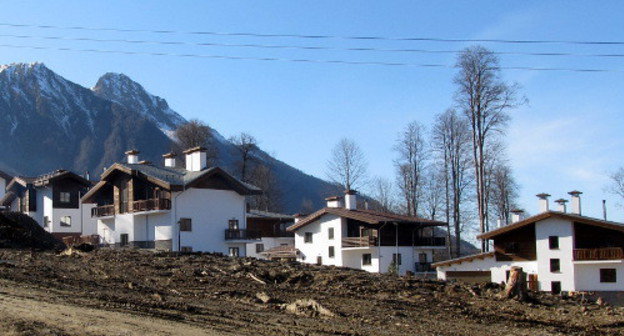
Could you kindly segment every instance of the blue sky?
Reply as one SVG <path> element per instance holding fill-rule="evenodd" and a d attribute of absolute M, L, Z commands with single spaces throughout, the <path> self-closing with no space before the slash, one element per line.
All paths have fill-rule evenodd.
<path fill-rule="evenodd" d="M 406 123 L 415 119 L 428 126 L 435 115 L 453 105 L 454 55 L 435 54 L 298 50 L 277 50 L 219 47 L 146 45 L 29 39 L 0 36 L 0 44 L 10 44 L 76 48 L 241 56 L 445 64 L 450 68 L 429 68 L 221 60 L 201 58 L 105 54 L 19 49 L 0 47 L 0 63 L 41 61 L 66 78 L 90 88 L 104 72 L 122 72 L 141 83 L 150 91 L 167 99 L 172 107 L 186 117 L 202 119 L 226 136 L 246 131 L 255 135 L 265 149 L 284 161 L 308 173 L 322 177 L 331 147 L 342 137 L 352 138 L 362 146 L 369 161 L 371 175 L 393 177 L 393 148 L 398 133 Z M 166 1 L 23 1 L 3 3 L 0 23 L 104 27 L 156 30 L 242 32 L 277 34 L 412 36 L 451 38 L 550 39 L 579 40 L 624 40 L 624 3 L 617 1 L 588 2 L 584 1 L 461 2 L 457 1 Z M 601 216 L 601 199 L 608 199 L 610 219 L 624 220 L 624 209 L 615 207 L 616 199 L 604 191 L 609 172 L 624 164 L 624 72 L 598 73 L 508 71 L 503 72 L 506 80 L 518 82 L 529 103 L 513 112 L 508 134 L 509 153 L 521 190 L 521 203 L 529 211 L 536 212 L 536 193 L 548 192 L 558 199 L 574 188 L 584 192 L 584 210 L 587 215 Z M 464 43 L 385 41 L 309 40 L 287 38 L 262 38 L 169 34 L 94 32 L 0 27 L 1 35 L 21 35 L 169 40 L 193 42 L 310 45 L 337 47 L 409 48 L 457 50 L 469 45 Z M 624 58 L 501 56 L 502 66 L 598 68 L 624 70 Z M 624 53 L 624 46 L 483 44 L 496 51 L 603 53 Z"/>

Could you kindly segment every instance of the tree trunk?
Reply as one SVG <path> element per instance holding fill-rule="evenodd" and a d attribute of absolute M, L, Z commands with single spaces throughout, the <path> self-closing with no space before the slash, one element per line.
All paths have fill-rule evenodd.
<path fill-rule="evenodd" d="M 511 268 L 509 278 L 506 285 L 504 293 L 504 298 L 510 299 L 516 297 L 521 301 L 526 301 L 528 298 L 528 292 L 526 280 L 526 274 L 521 267 L 515 266 Z"/>

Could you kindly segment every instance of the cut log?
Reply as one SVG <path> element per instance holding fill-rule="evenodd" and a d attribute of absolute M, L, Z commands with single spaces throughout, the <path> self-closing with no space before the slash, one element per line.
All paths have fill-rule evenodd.
<path fill-rule="evenodd" d="M 511 268 L 508 280 L 503 295 L 506 299 L 512 298 L 516 298 L 521 301 L 526 301 L 529 297 L 527 287 L 526 278 L 526 274 L 521 267 L 515 266 Z"/>

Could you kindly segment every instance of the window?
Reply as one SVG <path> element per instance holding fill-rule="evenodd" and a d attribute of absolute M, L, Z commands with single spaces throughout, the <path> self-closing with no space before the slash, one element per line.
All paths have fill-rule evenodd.
<path fill-rule="evenodd" d="M 239 247 L 229 247 L 229 256 L 234 257 L 239 257 L 240 253 L 239 252 Z"/>
<path fill-rule="evenodd" d="M 617 282 L 616 273 L 616 269 L 608 268 L 610 269 L 600 269 L 600 282 L 603 283 L 613 283 Z"/>
<path fill-rule="evenodd" d="M 304 241 L 304 243 L 312 243 L 313 241 L 313 233 L 309 232 L 305 232 Z"/>
<path fill-rule="evenodd" d="M 231 230 L 238 230 L 239 228 L 239 221 L 236 219 L 232 219 L 228 221 L 228 228 Z"/>
<path fill-rule="evenodd" d="M 60 192 L 59 197 L 59 201 L 62 203 L 70 203 L 70 193 L 68 192 Z"/>
<path fill-rule="evenodd" d="M 552 294 L 560 294 L 561 290 L 561 282 L 559 281 L 552 281 L 551 284 L 551 290 Z"/>
<path fill-rule="evenodd" d="M 260 253 L 264 251 L 264 244 L 258 244 L 254 245 L 256 246 L 256 253 Z"/>
<path fill-rule="evenodd" d="M 549 248 L 552 249 L 559 249 L 559 237 L 557 236 L 549 236 Z"/>
<path fill-rule="evenodd" d="M 48 216 L 44 216 L 43 221 L 43 226 L 44 228 L 49 227 L 49 218 Z"/>
<path fill-rule="evenodd" d="M 193 248 L 188 246 L 182 246 L 180 250 L 183 253 L 189 253 L 193 252 Z"/>
<path fill-rule="evenodd" d="M 550 259 L 550 271 L 553 272 L 560 272 L 560 259 Z"/>
<path fill-rule="evenodd" d="M 419 253 L 419 263 L 423 264 L 426 263 L 427 263 L 427 254 L 425 253 Z"/>
<path fill-rule="evenodd" d="M 397 253 L 393 254 L 393 258 L 392 260 L 393 264 L 397 265 L 401 265 L 402 263 L 402 261 L 401 254 L 395 254 Z"/>
<path fill-rule="evenodd" d="M 180 231 L 183 232 L 191 232 L 192 230 L 192 220 L 189 218 L 180 218 L 179 224 L 180 226 Z"/>
<path fill-rule="evenodd" d="M 120 246 L 127 246 L 129 242 L 129 238 L 128 234 L 127 234 L 123 233 L 125 234 L 120 234 Z"/>
<path fill-rule="evenodd" d="M 60 226 L 67 227 L 71 226 L 71 216 L 62 216 L 60 220 Z"/>
<path fill-rule="evenodd" d="M 372 255 L 369 253 L 362 255 L 362 265 L 372 265 Z"/>
<path fill-rule="evenodd" d="M 334 228 L 329 228 L 328 231 L 328 238 L 329 240 L 333 240 L 334 238 Z"/>
<path fill-rule="evenodd" d="M 328 254 L 329 258 L 334 258 L 335 256 L 335 250 L 334 246 L 329 246 L 328 250 Z"/>

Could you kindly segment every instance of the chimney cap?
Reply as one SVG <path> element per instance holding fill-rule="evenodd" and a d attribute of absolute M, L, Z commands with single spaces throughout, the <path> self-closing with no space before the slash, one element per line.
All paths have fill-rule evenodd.
<path fill-rule="evenodd" d="M 162 157 L 165 158 L 173 158 L 177 156 L 175 153 L 171 152 L 165 154 L 163 154 Z"/>
<path fill-rule="evenodd" d="M 293 215 L 294 218 L 298 218 L 305 217 L 308 215 L 306 214 L 301 213 L 297 213 Z"/>
<path fill-rule="evenodd" d="M 326 198 L 325 197 L 325 201 L 334 201 L 342 199 L 342 197 L 338 196 L 331 196 Z"/>
<path fill-rule="evenodd" d="M 347 189 L 349 190 L 345 190 L 344 193 L 347 195 L 353 195 L 357 194 L 357 191 L 352 189 Z"/>
<path fill-rule="evenodd" d="M 524 210 L 520 209 L 514 209 L 509 211 L 512 213 L 517 214 L 521 214 L 525 212 Z"/>
<path fill-rule="evenodd" d="M 550 194 L 546 193 L 540 193 L 536 195 L 537 197 L 541 199 L 545 199 L 551 196 Z"/>
<path fill-rule="evenodd" d="M 573 191 L 568 192 L 569 195 L 578 197 L 578 196 L 582 194 L 582 192 L 577 190 L 573 190 Z"/>
<path fill-rule="evenodd" d="M 183 152 L 185 154 L 190 154 L 199 151 L 204 151 L 208 150 L 204 147 L 200 146 L 196 146 L 188 149 Z"/>
<path fill-rule="evenodd" d="M 127 151 L 126 150 L 125 155 L 136 155 L 140 153 L 139 151 L 135 149 L 132 149 Z"/>
<path fill-rule="evenodd" d="M 566 199 L 560 198 L 562 199 L 559 199 L 555 200 L 555 202 L 560 204 L 564 204 L 568 202 L 568 200 Z"/>

